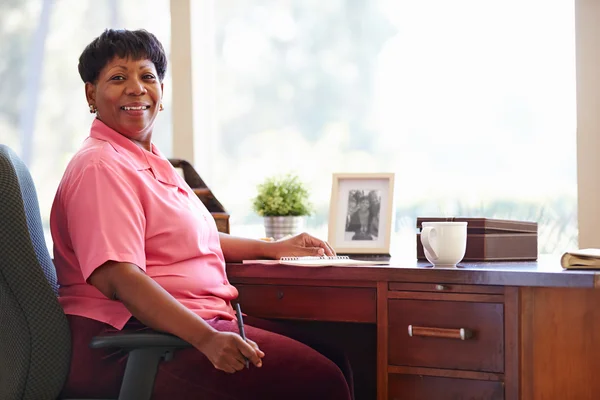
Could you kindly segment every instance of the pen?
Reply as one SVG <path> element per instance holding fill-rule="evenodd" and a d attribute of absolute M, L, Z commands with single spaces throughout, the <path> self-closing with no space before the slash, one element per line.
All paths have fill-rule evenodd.
<path fill-rule="evenodd" d="M 239 329 L 239 333 L 243 340 L 246 341 L 246 339 L 243 321 L 242 315 L 241 308 L 239 303 L 236 303 L 236 310 L 238 327 Z M 248 370 L 249 366 L 249 362 L 248 359 L 244 356 L 245 362 L 245 366 Z"/>

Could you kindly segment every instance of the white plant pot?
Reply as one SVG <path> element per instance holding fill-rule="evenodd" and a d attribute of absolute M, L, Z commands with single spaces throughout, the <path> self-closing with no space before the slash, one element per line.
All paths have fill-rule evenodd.
<path fill-rule="evenodd" d="M 278 240 L 285 236 L 290 235 L 292 236 L 299 233 L 303 226 L 305 216 L 269 216 L 264 218 L 265 233 L 267 238 L 268 237 Z"/>

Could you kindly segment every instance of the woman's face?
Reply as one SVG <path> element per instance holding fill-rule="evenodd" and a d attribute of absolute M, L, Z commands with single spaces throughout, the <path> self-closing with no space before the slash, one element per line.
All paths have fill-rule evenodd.
<path fill-rule="evenodd" d="M 115 57 L 101 71 L 96 83 L 86 83 L 86 94 L 88 103 L 96 106 L 98 118 L 108 126 L 131 140 L 150 151 L 151 136 L 155 118 L 158 112 L 163 93 L 163 85 L 159 80 L 154 63 L 148 59 L 134 60 Z"/>
<path fill-rule="evenodd" d="M 368 199 L 365 198 L 360 201 L 360 208 L 364 211 L 369 209 L 370 203 Z"/>

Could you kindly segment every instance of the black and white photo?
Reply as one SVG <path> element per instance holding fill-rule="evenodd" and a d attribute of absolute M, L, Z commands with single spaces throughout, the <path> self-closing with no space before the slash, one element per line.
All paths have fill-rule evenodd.
<path fill-rule="evenodd" d="M 349 240 L 377 240 L 379 233 L 379 226 L 381 198 L 381 190 L 368 190 L 356 189 L 349 191 L 348 199 L 347 214 L 345 230 L 345 238 Z"/>
<path fill-rule="evenodd" d="M 336 251 L 346 253 L 382 254 L 389 252 L 393 199 L 393 174 L 387 173 L 383 174 L 333 174 L 332 194 L 330 206 L 329 241 Z"/>

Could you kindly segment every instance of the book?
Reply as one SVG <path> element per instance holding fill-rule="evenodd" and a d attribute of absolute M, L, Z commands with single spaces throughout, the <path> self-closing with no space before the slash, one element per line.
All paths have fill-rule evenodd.
<path fill-rule="evenodd" d="M 303 257 L 282 257 L 279 259 L 267 259 L 247 260 L 243 260 L 243 264 L 253 264 L 276 265 L 284 265 L 308 267 L 348 266 L 366 265 L 385 264 L 389 264 L 389 261 L 375 261 L 357 260 L 349 258 L 349 256 L 307 256 Z"/>
<path fill-rule="evenodd" d="M 565 269 L 600 269 L 600 249 L 596 248 L 585 248 L 587 249 L 582 249 L 568 252 L 564 253 L 561 258 L 561 266 Z"/>

